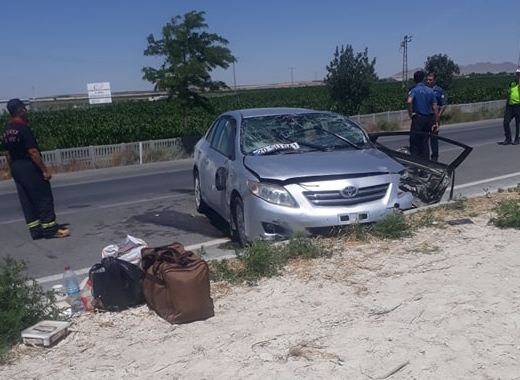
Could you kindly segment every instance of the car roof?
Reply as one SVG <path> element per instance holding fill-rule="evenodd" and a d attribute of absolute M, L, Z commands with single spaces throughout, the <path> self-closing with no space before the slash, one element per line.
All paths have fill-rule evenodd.
<path fill-rule="evenodd" d="M 284 107 L 268 107 L 266 108 L 256 108 L 242 109 L 226 112 L 228 114 L 232 114 L 236 116 L 240 116 L 241 118 L 245 118 L 263 116 L 267 116 L 289 114 L 301 114 L 308 113 L 325 112 L 329 111 L 319 111 L 311 109 L 300 108 Z"/>

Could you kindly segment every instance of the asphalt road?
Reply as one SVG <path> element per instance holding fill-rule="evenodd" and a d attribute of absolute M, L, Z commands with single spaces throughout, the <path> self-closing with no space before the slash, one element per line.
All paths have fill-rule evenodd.
<path fill-rule="evenodd" d="M 22 215 L 13 180 L 0 181 L 0 239 L 2 246 L 0 257 L 10 256 L 23 259 L 28 263 L 30 276 L 38 279 L 59 274 L 67 263 L 81 273 L 100 260 L 102 247 L 122 241 L 128 234 L 141 238 L 151 247 L 178 241 L 189 247 L 197 248 L 209 240 L 211 247 L 227 239 L 225 225 L 213 224 L 205 217 L 194 212 L 192 183 L 190 167 L 191 159 L 135 166 L 101 169 L 70 173 L 59 173 L 54 175 L 51 181 L 55 200 L 55 208 L 59 223 L 68 225 L 72 235 L 66 239 L 31 240 Z"/>
<path fill-rule="evenodd" d="M 102 247 L 122 241 L 128 234 L 141 238 L 151 247 L 179 241 L 189 248 L 196 250 L 203 245 L 206 259 L 210 259 L 233 254 L 233 245 L 226 244 L 228 227 L 220 221 L 210 221 L 195 211 L 191 173 L 191 159 L 159 163 L 55 174 L 52 181 L 56 210 L 59 223 L 69 225 L 72 234 L 69 238 L 32 241 L 25 225 L 13 181 L 0 181 L 0 240 L 2 244 L 0 257 L 8 256 L 24 259 L 28 265 L 28 275 L 48 285 L 59 281 L 63 267 L 69 264 L 83 277 L 93 264 L 100 261 Z M 501 146 L 496 143 L 504 139 L 500 120 L 491 120 L 443 127 L 442 134 L 454 140 L 461 141 L 473 147 L 473 151 L 456 172 L 455 197 L 478 195 L 498 189 L 517 185 L 520 181 L 518 170 L 520 155 L 520 146 Z M 458 152 L 440 144 L 441 161 L 455 156 Z M 401 145 L 407 143 L 396 140 L 394 144 Z"/>

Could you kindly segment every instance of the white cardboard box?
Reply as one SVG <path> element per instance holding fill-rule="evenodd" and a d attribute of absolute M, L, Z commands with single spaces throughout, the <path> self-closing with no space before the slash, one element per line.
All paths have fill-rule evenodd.
<path fill-rule="evenodd" d="M 60 321 L 44 320 L 22 331 L 23 342 L 28 345 L 35 345 L 47 347 L 51 346 L 59 340 L 67 335 L 70 324 L 69 322 Z"/>

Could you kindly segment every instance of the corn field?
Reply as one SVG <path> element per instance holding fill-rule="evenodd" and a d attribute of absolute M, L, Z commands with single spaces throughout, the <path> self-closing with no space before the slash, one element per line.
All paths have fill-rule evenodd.
<path fill-rule="evenodd" d="M 188 112 L 188 130 L 184 128 L 185 122 L 182 111 L 173 98 L 153 101 L 141 100 L 131 100 L 109 104 L 90 106 L 86 105 L 55 109 L 48 105 L 42 106 L 36 101 L 31 104 L 30 124 L 43 151 L 98 145 L 104 145 L 202 135 L 219 113 L 232 109 L 259 107 L 300 107 L 327 110 L 333 109 L 333 103 L 324 85 L 302 87 L 246 90 L 208 94 L 212 108 L 210 112 L 198 108 Z M 508 85 L 513 77 L 496 75 L 456 79 L 447 94 L 449 104 L 464 104 L 506 99 Z M 378 82 L 373 85 L 372 94 L 360 107 L 360 114 L 404 110 L 408 88 L 412 86 L 411 82 L 404 87 L 401 82 Z M 0 116 L 0 125 L 5 125 L 10 117 L 5 113 Z"/>

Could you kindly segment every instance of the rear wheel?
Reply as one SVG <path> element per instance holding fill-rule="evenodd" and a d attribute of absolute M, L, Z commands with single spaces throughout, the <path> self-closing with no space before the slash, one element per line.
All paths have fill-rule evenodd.
<path fill-rule="evenodd" d="M 195 171 L 194 176 L 194 191 L 196 208 L 199 213 L 206 213 L 208 208 L 206 204 L 202 198 L 200 182 L 200 179 L 198 171 Z"/>
<path fill-rule="evenodd" d="M 233 202 L 232 206 L 233 224 L 234 225 L 233 232 L 233 238 L 242 248 L 246 246 L 248 242 L 247 242 L 244 213 L 244 208 L 242 200 L 238 197 L 236 197 Z"/>

